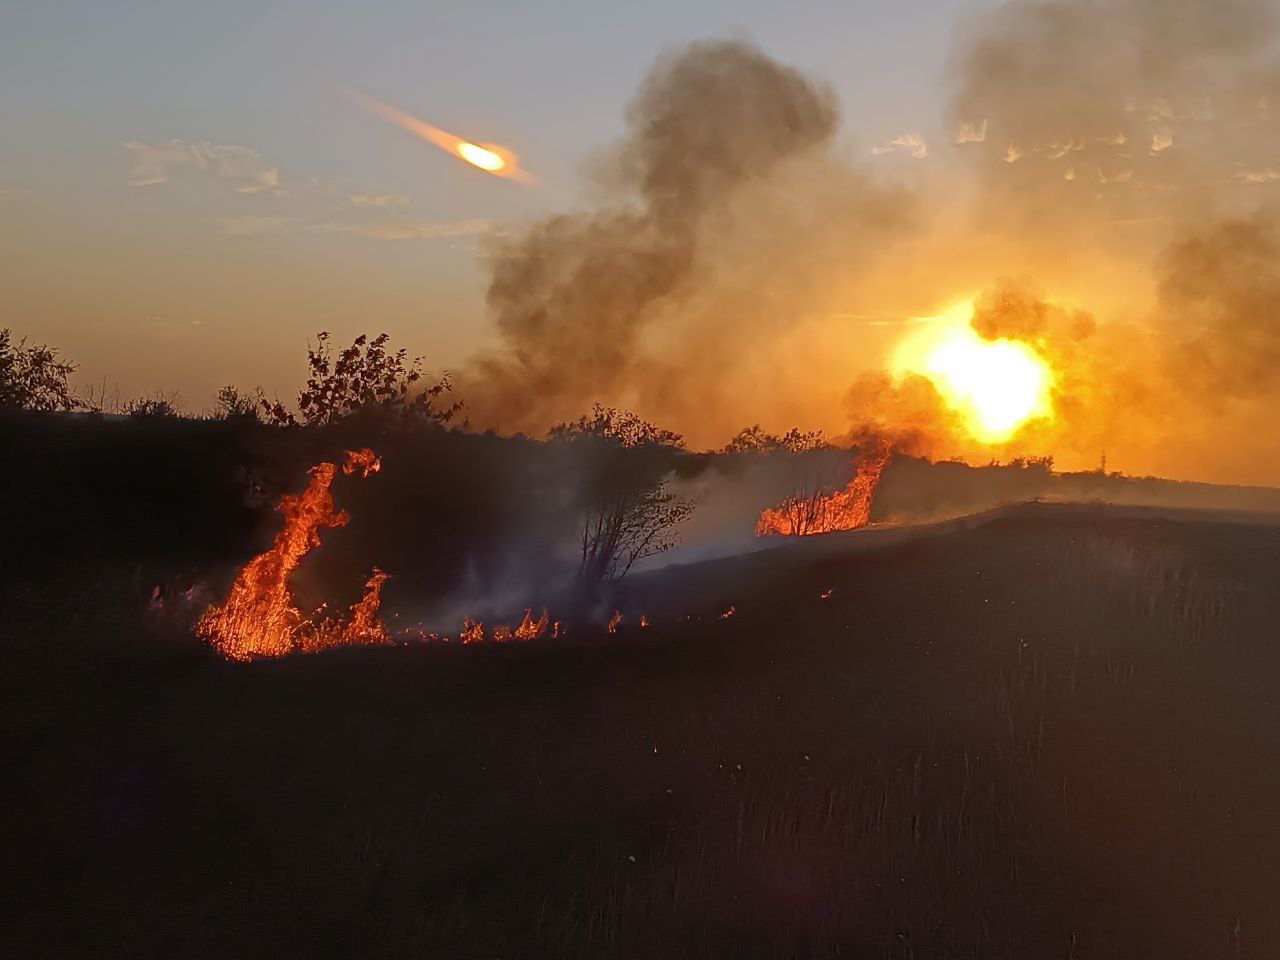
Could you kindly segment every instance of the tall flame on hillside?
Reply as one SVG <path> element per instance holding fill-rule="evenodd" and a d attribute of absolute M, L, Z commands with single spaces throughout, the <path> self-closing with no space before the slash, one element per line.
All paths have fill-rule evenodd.
<path fill-rule="evenodd" d="M 333 463 L 322 462 L 309 469 L 311 478 L 304 492 L 283 496 L 278 508 L 285 516 L 284 526 L 269 550 L 252 559 L 239 573 L 224 604 L 211 606 L 197 623 L 196 632 L 226 658 L 239 661 L 283 656 L 296 650 L 314 650 L 333 645 L 387 642 L 386 629 L 378 617 L 382 585 L 388 575 L 376 569 L 367 583 L 365 597 L 352 607 L 349 622 L 316 622 L 301 613 L 292 596 L 288 581 L 305 555 L 321 544 L 320 529 L 344 527 L 350 519 L 345 511 L 336 509 L 330 489 L 338 468 Z M 380 459 L 368 448 L 349 452 L 342 472 L 367 476 L 380 470 Z"/>
<path fill-rule="evenodd" d="M 815 491 L 807 496 L 788 496 L 775 507 L 765 508 L 758 519 L 755 532 L 757 536 L 800 536 L 856 529 L 869 523 L 873 498 L 881 476 L 892 455 L 892 445 L 888 440 L 878 439 L 864 446 L 856 456 L 854 474 L 844 489 L 830 494 Z"/>

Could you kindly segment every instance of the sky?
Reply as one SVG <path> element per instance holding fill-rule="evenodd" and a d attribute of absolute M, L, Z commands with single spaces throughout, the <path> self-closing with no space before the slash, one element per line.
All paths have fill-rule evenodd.
<path fill-rule="evenodd" d="M 208 409 L 223 383 L 289 399 L 305 377 L 307 341 L 327 330 L 338 344 L 384 331 L 434 373 L 450 370 L 471 426 L 540 434 L 602 400 L 684 433 L 692 446 L 713 449 L 744 427 L 823 429 L 831 438 L 892 437 L 900 450 L 978 462 L 1051 453 L 1067 469 L 1107 462 L 1131 474 L 1280 484 L 1280 123 L 1280 3 L 1275 0 L 911 0 L 907 2 L 487 2 L 73 2 L 10 0 L 0 8 L 0 324 L 79 363 L 75 386 L 113 400 L 163 393 L 194 414 Z M 1043 360 L 1051 405 L 998 442 L 963 423 L 961 398 L 926 373 L 896 367 L 903 343 L 920 324 L 936 340 L 959 303 L 977 345 L 1016 340 Z M 461 137 L 514 151 L 526 179 L 489 176 L 369 110 L 370 97 Z"/>
<path fill-rule="evenodd" d="M 178 390 L 188 408 L 200 410 L 223 382 L 289 394 L 302 377 L 307 338 L 323 328 L 339 339 L 382 330 L 436 367 L 454 366 L 495 340 L 483 299 L 489 278 L 478 237 L 587 201 L 592 159 L 623 133 L 625 107 L 658 53 L 699 38 L 744 38 L 835 88 L 843 118 L 838 148 L 860 155 L 907 129 L 928 130 L 940 121 L 943 75 L 954 23 L 977 8 L 963 2 L 672 2 L 629 3 L 571 0 L 537 3 L 315 2 L 7 2 L 0 7 L 0 252 L 0 323 L 22 336 L 56 345 L 80 365 L 79 379 L 128 395 Z M 344 90 L 364 91 L 453 132 L 511 147 L 535 179 L 524 185 L 482 174 L 357 108 Z"/>

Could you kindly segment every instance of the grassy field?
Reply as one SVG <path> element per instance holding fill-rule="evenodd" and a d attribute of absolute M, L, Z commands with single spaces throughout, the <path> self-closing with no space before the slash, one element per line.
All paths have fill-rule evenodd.
<path fill-rule="evenodd" d="M 865 552 L 846 552 L 837 538 L 638 577 L 620 602 L 655 621 L 642 632 L 630 616 L 617 636 L 583 626 L 562 643 L 348 650 L 239 666 L 213 660 L 173 623 L 148 625 L 137 604 L 113 611 L 100 598 L 146 573 L 25 593 L 6 626 L 18 668 L 5 678 L 10 904 L 6 957 L 535 957 L 1236 958 L 1280 955 L 1280 742 L 1277 623 L 1280 528 L 1082 513 L 1047 508 L 966 530 Z"/>

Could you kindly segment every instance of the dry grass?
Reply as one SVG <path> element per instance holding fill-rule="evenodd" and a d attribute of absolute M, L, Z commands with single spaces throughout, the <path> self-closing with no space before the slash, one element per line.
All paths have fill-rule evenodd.
<path fill-rule="evenodd" d="M 645 634 L 579 634 L 579 645 L 351 650 L 247 666 L 139 657 L 68 685 L 56 705 L 23 722 L 14 862 L 26 918 L 13 956 L 850 957 L 918 958 L 1265 957 L 1280 953 L 1280 924 L 1270 896 L 1280 882 L 1278 727 L 1274 720 L 1277 531 L 1243 526 L 1053 517 L 1052 512 L 856 557 L 787 551 L 645 577 L 627 595 L 656 622 Z M 130 633 L 125 615 L 94 638 L 108 644 Z M 11 702 L 11 720 L 43 696 L 29 687 Z M 732 601 L 739 613 L 725 622 L 714 615 Z"/>

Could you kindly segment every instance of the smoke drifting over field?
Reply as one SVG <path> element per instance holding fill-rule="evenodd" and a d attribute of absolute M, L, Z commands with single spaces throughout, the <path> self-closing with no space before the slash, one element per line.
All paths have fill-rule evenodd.
<path fill-rule="evenodd" d="M 833 436 L 890 436 L 911 453 L 985 459 L 1050 453 L 1066 466 L 1092 465 L 1104 448 L 1122 469 L 1218 480 L 1280 481 L 1280 441 L 1259 426 L 1280 388 L 1280 243 L 1273 192 L 1280 190 L 1280 62 L 1275 11 L 1256 0 L 1055 0 L 1005 4 L 961 25 L 948 72 L 949 105 L 928 148 L 882 158 L 840 147 L 835 97 L 825 85 L 741 42 L 696 43 L 660 58 L 627 111 L 629 134 L 602 166 L 598 207 L 553 217 L 493 242 L 489 305 L 505 347 L 465 369 L 459 383 L 474 425 L 538 433 L 598 401 L 626 406 L 685 433 L 694 445 L 716 445 L 747 423 L 824 428 Z M 1035 420 L 1000 444 L 977 442 L 926 379 L 889 375 L 893 332 L 960 300 L 975 301 L 974 329 L 981 337 L 1018 339 L 1032 346 L 1053 368 L 1052 418 Z"/>

